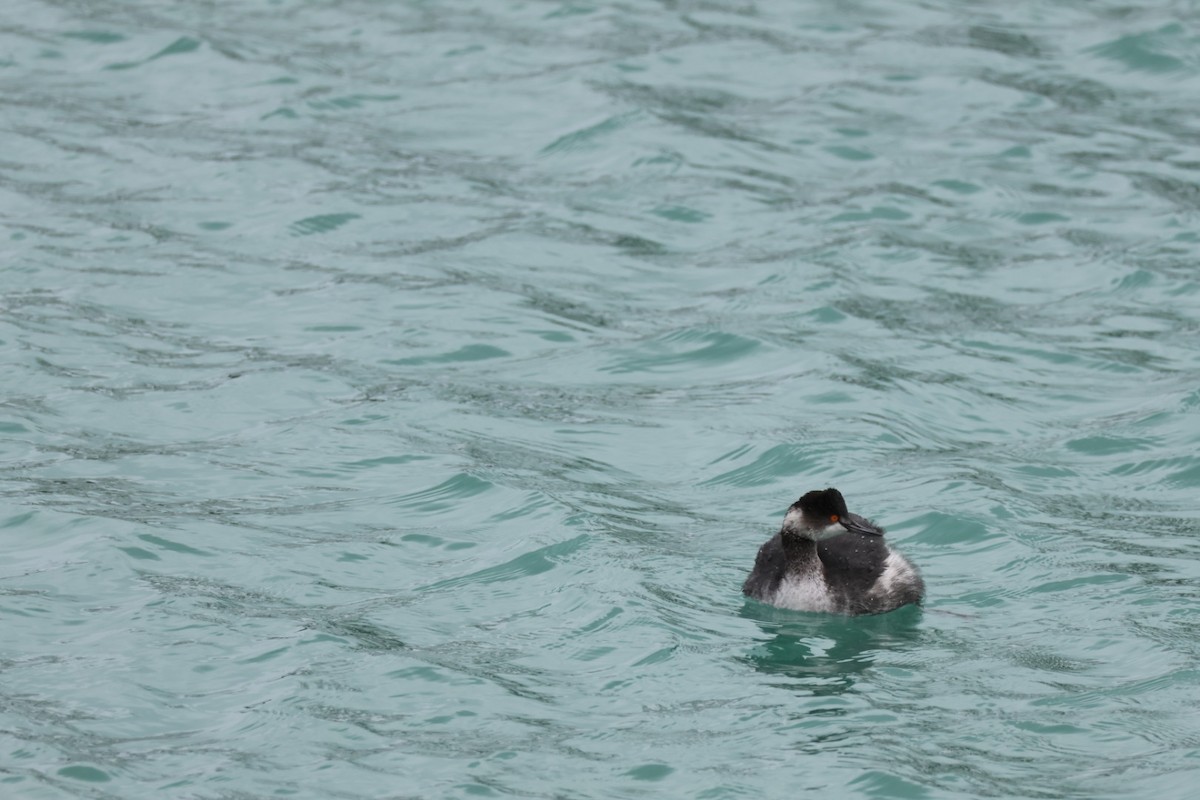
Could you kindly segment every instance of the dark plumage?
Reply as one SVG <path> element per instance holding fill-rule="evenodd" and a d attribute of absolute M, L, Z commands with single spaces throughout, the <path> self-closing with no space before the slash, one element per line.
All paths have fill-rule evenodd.
<path fill-rule="evenodd" d="M 848 512 L 844 499 L 836 489 L 808 492 L 789 508 L 780 531 L 759 549 L 753 570 L 743 585 L 743 594 L 773 605 L 799 610 L 857 614 L 882 613 L 910 603 L 920 603 L 924 594 L 924 584 L 916 568 L 899 553 L 890 549 L 883 538 L 884 530 L 865 518 Z"/>

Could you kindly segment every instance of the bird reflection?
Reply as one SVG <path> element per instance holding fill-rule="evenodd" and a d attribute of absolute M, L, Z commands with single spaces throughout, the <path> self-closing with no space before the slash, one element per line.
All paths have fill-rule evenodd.
<path fill-rule="evenodd" d="M 752 601 L 746 601 L 740 613 L 742 617 L 755 620 L 770 639 L 752 648 L 742 659 L 762 673 L 789 677 L 803 681 L 804 687 L 817 696 L 839 695 L 853 687 L 859 675 L 873 664 L 875 651 L 912 649 L 920 636 L 919 624 L 923 613 L 919 606 L 908 606 L 887 614 L 855 617 L 800 613 L 778 609 Z"/>

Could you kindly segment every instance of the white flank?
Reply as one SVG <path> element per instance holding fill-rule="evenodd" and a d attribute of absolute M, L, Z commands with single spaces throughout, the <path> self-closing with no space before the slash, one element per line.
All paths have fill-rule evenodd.
<path fill-rule="evenodd" d="M 882 573 L 872 588 L 873 593 L 880 594 L 887 594 L 912 582 L 915 578 L 915 571 L 910 562 L 897 552 L 890 550 Z"/>

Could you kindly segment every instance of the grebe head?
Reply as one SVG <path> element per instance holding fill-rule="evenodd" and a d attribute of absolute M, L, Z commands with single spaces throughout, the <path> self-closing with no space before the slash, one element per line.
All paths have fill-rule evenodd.
<path fill-rule="evenodd" d="M 883 533 L 861 517 L 848 512 L 843 496 L 837 489 L 831 487 L 824 490 L 816 490 L 808 492 L 790 506 L 783 523 L 783 534 L 809 539 L 818 540 L 848 531 L 878 536 Z"/>

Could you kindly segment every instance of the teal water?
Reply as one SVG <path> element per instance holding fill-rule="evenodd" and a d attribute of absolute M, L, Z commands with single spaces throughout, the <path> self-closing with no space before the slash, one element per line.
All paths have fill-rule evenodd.
<path fill-rule="evenodd" d="M 11 0 L 0 15 L 0 356 L 0 797 L 29 798 L 961 798 L 1186 798 L 1200 780 L 1200 228 L 1200 30 L 1191 4 L 928 2 L 208 2 Z M 925 571 L 927 606 L 860 620 L 778 611 L 744 600 L 738 591 L 756 551 L 800 492 L 833 484 Z"/>

